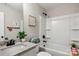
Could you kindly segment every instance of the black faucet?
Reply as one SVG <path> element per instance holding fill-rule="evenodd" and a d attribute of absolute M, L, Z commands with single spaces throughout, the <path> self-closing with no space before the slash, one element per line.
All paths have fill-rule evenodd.
<path fill-rule="evenodd" d="M 6 45 L 7 46 L 15 45 L 15 40 L 12 39 L 8 41 Z"/>

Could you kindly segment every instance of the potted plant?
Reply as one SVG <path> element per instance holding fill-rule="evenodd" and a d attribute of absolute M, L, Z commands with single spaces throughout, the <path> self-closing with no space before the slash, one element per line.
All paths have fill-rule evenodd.
<path fill-rule="evenodd" d="M 25 40 L 24 38 L 28 35 L 24 33 L 26 32 L 23 31 L 18 33 L 18 37 L 22 43 L 22 41 L 26 41 Z"/>

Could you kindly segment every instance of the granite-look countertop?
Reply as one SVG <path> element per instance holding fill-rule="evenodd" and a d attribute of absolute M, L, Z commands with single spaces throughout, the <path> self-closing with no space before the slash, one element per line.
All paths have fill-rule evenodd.
<path fill-rule="evenodd" d="M 0 49 L 0 56 L 14 56 L 25 51 L 29 51 L 28 50 L 33 48 L 37 46 L 38 45 L 28 42 L 21 42 L 23 43 L 19 42 L 17 43 L 15 43 L 17 44 L 9 47 L 6 47 L 2 49 Z"/>

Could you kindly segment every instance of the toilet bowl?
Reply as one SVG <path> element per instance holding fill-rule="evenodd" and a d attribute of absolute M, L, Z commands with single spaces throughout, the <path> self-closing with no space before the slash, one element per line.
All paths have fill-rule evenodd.
<path fill-rule="evenodd" d="M 39 56 L 51 56 L 51 54 L 47 52 L 40 52 L 36 55 Z"/>

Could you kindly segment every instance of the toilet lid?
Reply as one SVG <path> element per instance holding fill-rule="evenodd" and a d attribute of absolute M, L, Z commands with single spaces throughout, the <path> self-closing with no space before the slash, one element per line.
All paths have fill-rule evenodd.
<path fill-rule="evenodd" d="M 50 56 L 52 55 L 47 52 L 40 52 L 36 55 L 39 56 Z"/>

